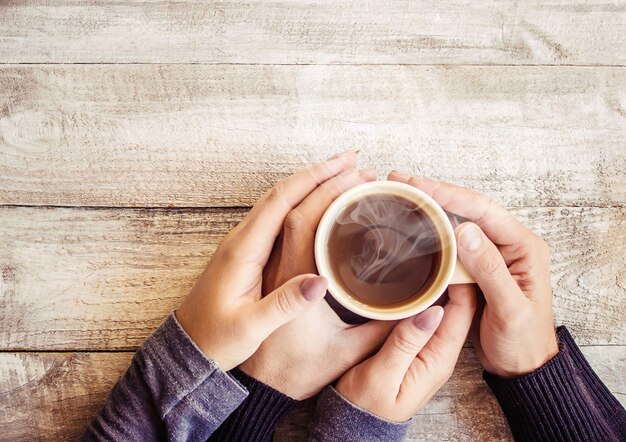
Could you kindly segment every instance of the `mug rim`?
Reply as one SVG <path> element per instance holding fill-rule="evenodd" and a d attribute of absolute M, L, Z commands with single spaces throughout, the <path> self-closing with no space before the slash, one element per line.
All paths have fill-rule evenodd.
<path fill-rule="evenodd" d="M 453 275 L 456 263 L 457 247 L 453 227 L 442 207 L 438 204 L 426 193 L 408 184 L 399 182 L 386 180 L 369 182 L 358 185 L 344 192 L 331 203 L 323 215 L 318 225 L 315 237 L 314 248 L 315 261 L 319 274 L 327 278 L 328 282 L 328 290 L 335 300 L 349 310 L 363 317 L 380 320 L 397 320 L 412 316 L 425 310 L 436 302 L 446 289 Z M 381 193 L 390 194 L 407 199 L 420 207 L 426 207 L 426 214 L 432 219 L 433 211 L 437 218 L 434 223 L 443 245 L 442 261 L 438 275 L 426 294 L 410 302 L 394 307 L 385 306 L 379 307 L 371 306 L 357 300 L 352 296 L 336 282 L 330 267 L 327 250 L 327 244 L 332 227 L 339 213 L 351 203 L 364 197 Z"/>

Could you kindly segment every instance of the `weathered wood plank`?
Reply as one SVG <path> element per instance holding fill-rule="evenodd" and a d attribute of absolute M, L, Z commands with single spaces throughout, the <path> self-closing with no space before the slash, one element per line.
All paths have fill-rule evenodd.
<path fill-rule="evenodd" d="M 61 63 L 155 63 L 266 63 L 289 64 L 310 63 L 467 64 L 624 64 L 626 60 L 626 5 L 623 1 L 607 2 L 602 0 L 570 1 L 514 1 L 437 2 L 418 0 L 406 0 L 390 2 L 317 0 L 310 2 L 286 1 L 210 1 L 189 0 L 174 2 L 143 1 L 103 2 L 98 1 L 82 2 L 59 0 L 45 2 L 5 0 L 0 9 L 0 62 Z"/>
<path fill-rule="evenodd" d="M 0 204 L 162 207 L 248 206 L 278 178 L 346 148 L 363 148 L 362 163 L 372 165 L 382 173 L 395 168 L 452 181 L 482 190 L 509 206 L 625 206 L 626 183 L 623 167 L 626 162 L 626 68 L 470 67 L 340 66 L 240 66 L 138 65 L 96 66 L 73 65 L 69 66 L 0 66 Z"/>
<path fill-rule="evenodd" d="M 0 207 L 0 348 L 25 350 L 48 349 L 72 350 L 77 349 L 134 349 L 179 302 L 192 285 L 223 235 L 237 223 L 245 211 L 241 209 L 146 210 L 132 209 L 45 209 Z M 567 324 L 580 342 L 590 344 L 626 344 L 626 294 L 624 290 L 626 286 L 626 208 L 527 208 L 514 210 L 522 220 L 544 236 L 552 247 L 555 311 L 558 324 Z"/>
<path fill-rule="evenodd" d="M 129 364 L 133 353 L 0 353 L 0 426 L 3 438 L 14 441 L 75 440 L 101 405 L 110 389 Z M 415 416 L 409 440 L 510 440 L 509 430 L 496 401 L 481 378 L 481 370 L 471 349 L 463 349 L 453 377 L 431 401 Z M 622 403 L 626 404 L 625 386 L 626 370 L 626 346 L 593 346 L 583 347 L 583 351 L 598 374 Z M 293 411 L 279 427 L 275 440 L 280 441 L 303 440 L 313 404 L 309 403 Z"/>
<path fill-rule="evenodd" d="M 76 440 L 92 417 L 101 406 L 108 392 L 128 366 L 133 354 L 129 353 L 0 353 L 0 428 L 2 432 L 1 439 L 9 441 L 23 441 Z"/>

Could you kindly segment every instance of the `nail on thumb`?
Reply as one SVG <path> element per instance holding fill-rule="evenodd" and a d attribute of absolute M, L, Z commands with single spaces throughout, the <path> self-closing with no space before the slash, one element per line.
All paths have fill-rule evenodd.
<path fill-rule="evenodd" d="M 321 298 L 325 295 L 328 283 L 326 278 L 321 276 L 317 276 L 310 278 L 308 278 L 302 282 L 300 287 L 304 298 L 310 302 L 313 302 Z"/>

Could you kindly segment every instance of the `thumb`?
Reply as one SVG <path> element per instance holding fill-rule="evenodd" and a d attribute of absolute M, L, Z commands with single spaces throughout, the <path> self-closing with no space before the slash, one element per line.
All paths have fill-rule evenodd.
<path fill-rule="evenodd" d="M 308 309 L 325 296 L 328 283 L 326 278 L 312 274 L 305 274 L 294 277 L 253 305 L 253 313 L 251 318 L 252 326 L 264 339 L 281 326 Z"/>
<path fill-rule="evenodd" d="M 382 373 L 389 384 L 395 388 L 400 388 L 407 371 L 421 350 L 426 345 L 441 322 L 444 314 L 444 309 L 439 306 L 433 306 L 417 315 L 399 322 L 395 327 L 380 350 L 370 361 L 375 367 L 374 372 Z"/>
<path fill-rule="evenodd" d="M 456 228 L 456 232 L 458 244 L 458 255 L 461 262 L 482 290 L 488 305 L 500 318 L 506 318 L 516 313 L 526 299 L 519 286 L 511 274 L 502 255 L 496 246 L 484 233 L 479 226 L 473 223 L 463 223 Z"/>

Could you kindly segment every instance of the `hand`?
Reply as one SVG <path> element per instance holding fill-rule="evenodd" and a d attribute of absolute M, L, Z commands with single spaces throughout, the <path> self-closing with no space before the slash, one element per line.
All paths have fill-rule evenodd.
<path fill-rule="evenodd" d="M 448 287 L 449 300 L 443 309 L 438 306 L 431 307 L 425 311 L 413 317 L 405 319 L 396 326 L 379 352 L 364 362 L 354 367 L 341 378 L 336 387 L 339 393 L 351 402 L 384 419 L 401 422 L 410 418 L 433 396 L 450 377 L 468 333 L 476 307 L 476 294 L 473 285 L 457 285 Z"/>
<path fill-rule="evenodd" d="M 209 359 L 214 360 L 224 372 L 237 366 L 255 352 L 263 340 L 279 327 L 311 307 L 325 295 L 327 282 L 324 278 L 311 274 L 294 274 L 262 299 L 262 273 L 288 213 L 320 184 L 355 165 L 355 154 L 347 153 L 332 158 L 326 162 L 312 167 L 280 181 L 264 195 L 237 227 L 224 238 L 208 265 L 176 313 L 179 323 Z"/>
<path fill-rule="evenodd" d="M 265 340 L 256 353 L 242 364 L 240 368 L 249 375 L 296 399 L 304 399 L 312 396 L 381 346 L 394 323 L 373 321 L 355 327 L 342 322 L 326 302 L 320 302 L 304 314 L 283 326 Z M 314 254 L 314 241 L 316 228 L 324 212 L 335 198 L 348 189 L 362 183 L 375 180 L 376 176 L 371 170 L 358 171 L 352 167 L 318 187 L 287 215 L 284 226 L 265 269 L 263 281 L 264 293 L 271 292 L 295 275 L 306 273 L 316 273 Z"/>
<path fill-rule="evenodd" d="M 484 293 L 485 305 L 472 332 L 472 338 L 479 358 L 485 370 L 498 376 L 506 378 L 515 377 L 535 371 L 559 352 L 553 323 L 549 249 L 545 241 L 526 228 L 509 213 L 490 199 L 473 191 L 453 185 L 392 172 L 388 179 L 404 182 L 415 186 L 428 194 L 446 210 L 474 221 L 462 224 L 456 228 L 459 258 Z"/>

